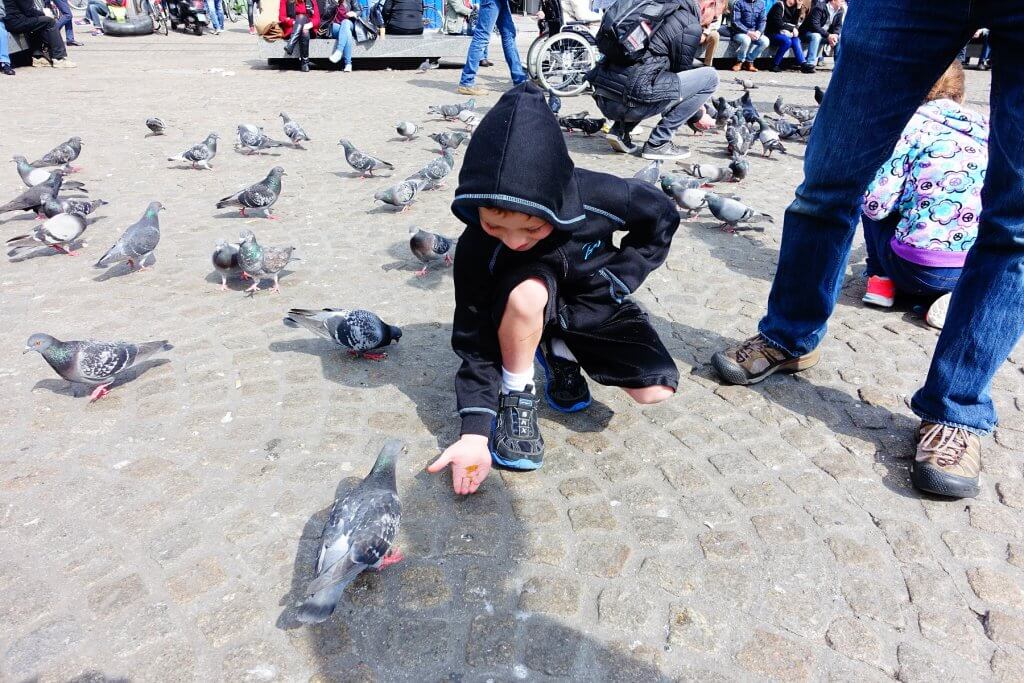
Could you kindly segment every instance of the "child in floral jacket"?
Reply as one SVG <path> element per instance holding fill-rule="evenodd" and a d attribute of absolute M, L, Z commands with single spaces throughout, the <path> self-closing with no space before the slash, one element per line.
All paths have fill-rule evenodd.
<path fill-rule="evenodd" d="M 896 291 L 917 296 L 940 295 L 926 318 L 931 325 L 941 328 L 949 296 L 960 275 L 968 251 L 976 240 L 981 204 L 981 191 L 988 162 L 988 121 L 984 116 L 964 107 L 964 72 L 959 62 L 954 62 L 935 85 L 904 130 L 889 160 L 884 163 L 866 192 L 863 208 L 863 224 L 867 253 L 867 291 L 863 299 L 865 303 L 885 307 L 893 307 Z"/>

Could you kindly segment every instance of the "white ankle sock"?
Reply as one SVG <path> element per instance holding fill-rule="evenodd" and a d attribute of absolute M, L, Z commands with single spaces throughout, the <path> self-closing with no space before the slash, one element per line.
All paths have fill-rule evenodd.
<path fill-rule="evenodd" d="M 530 369 L 521 373 L 513 373 L 502 366 L 502 385 L 501 389 L 502 393 L 520 392 L 525 391 L 527 385 L 534 385 L 534 373 L 532 365 Z"/>
<path fill-rule="evenodd" d="M 556 337 L 551 339 L 550 346 L 552 353 L 556 356 L 560 358 L 574 362 L 578 362 L 577 359 L 562 339 Z"/>

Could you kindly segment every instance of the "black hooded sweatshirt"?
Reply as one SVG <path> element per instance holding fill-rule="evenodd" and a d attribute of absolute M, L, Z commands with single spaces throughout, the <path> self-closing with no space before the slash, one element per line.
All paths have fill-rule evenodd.
<path fill-rule="evenodd" d="M 451 210 L 467 226 L 456 245 L 454 272 L 456 304 L 451 345 L 463 361 L 455 380 L 458 408 L 462 421 L 461 433 L 488 435 L 497 409 L 502 374 L 495 313 L 501 285 L 512 274 L 539 268 L 554 276 L 558 291 L 557 317 L 561 325 L 574 330 L 593 329 L 609 319 L 626 296 L 636 290 L 648 274 L 664 262 L 680 219 L 672 200 L 650 183 L 575 168 L 554 115 L 537 87 L 527 82 L 505 93 L 493 109 L 483 118 L 468 147 Z M 555 228 L 551 235 L 526 252 L 513 252 L 481 229 L 477 209 L 482 206 L 517 211 L 544 219 Z M 626 231 L 617 248 L 611 240 L 615 231 Z"/>

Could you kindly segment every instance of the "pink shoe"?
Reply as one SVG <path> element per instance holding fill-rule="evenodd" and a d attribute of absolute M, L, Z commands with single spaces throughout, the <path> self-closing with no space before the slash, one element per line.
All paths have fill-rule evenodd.
<path fill-rule="evenodd" d="M 891 279 L 883 276 L 871 276 L 868 278 L 866 291 L 862 299 L 864 303 L 876 306 L 887 308 L 893 307 L 895 301 L 896 289 Z"/>

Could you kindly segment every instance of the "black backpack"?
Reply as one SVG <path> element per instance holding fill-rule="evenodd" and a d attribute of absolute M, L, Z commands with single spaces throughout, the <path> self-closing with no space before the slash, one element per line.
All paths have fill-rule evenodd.
<path fill-rule="evenodd" d="M 639 62 L 648 48 L 651 37 L 669 15 L 680 7 L 677 1 L 670 0 L 618 0 L 605 11 L 596 37 L 596 41 L 599 49 L 606 59 L 613 63 L 627 66 Z"/>

